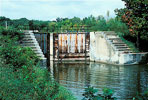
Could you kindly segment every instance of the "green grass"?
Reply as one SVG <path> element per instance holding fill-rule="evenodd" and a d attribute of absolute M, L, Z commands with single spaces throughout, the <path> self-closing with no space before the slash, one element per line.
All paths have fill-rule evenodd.
<path fill-rule="evenodd" d="M 22 68 L 21 70 L 17 70 L 17 72 L 14 72 L 13 67 L 8 66 L 10 65 L 1 64 L 0 69 L 0 91 L 0 99 L 5 100 L 76 100 L 74 97 L 68 90 L 61 86 L 57 83 L 54 80 L 50 79 L 50 75 L 49 74 L 46 70 L 47 69 L 42 69 L 38 67 L 35 66 L 29 69 L 32 71 L 27 72 L 26 68 Z"/>

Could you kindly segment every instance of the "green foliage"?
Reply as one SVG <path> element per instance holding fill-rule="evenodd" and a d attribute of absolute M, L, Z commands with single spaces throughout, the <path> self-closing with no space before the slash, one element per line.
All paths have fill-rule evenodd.
<path fill-rule="evenodd" d="M 10 66 L 2 65 L 4 66 L 0 66 L 1 75 L 0 76 L 0 99 L 5 100 L 42 100 L 75 100 L 75 98 L 66 90 L 50 78 L 50 74 L 44 69 L 42 69 L 36 66 L 24 66 L 20 69 L 18 69 L 15 73 L 13 70 Z"/>
<path fill-rule="evenodd" d="M 131 34 L 133 34 L 137 36 L 137 47 L 140 47 L 140 41 L 141 37 L 147 34 L 148 26 L 148 5 L 147 0 L 121 0 L 125 2 L 125 4 L 126 8 L 122 9 L 117 9 L 116 12 L 117 16 L 127 25 L 129 30 Z"/>
<path fill-rule="evenodd" d="M 56 29 L 56 23 L 55 22 L 51 22 L 50 24 L 49 22 L 49 32 L 54 32 Z"/>
<path fill-rule="evenodd" d="M 79 18 L 75 17 L 70 19 L 66 18 L 59 18 L 58 17 L 57 22 L 53 22 L 55 23 L 55 26 L 53 27 L 57 27 L 62 29 L 67 30 L 67 29 L 71 31 L 77 31 L 81 30 L 78 28 L 83 28 L 79 26 L 89 26 L 88 31 L 111 31 L 120 32 L 124 33 L 129 34 L 128 28 L 127 28 L 126 24 L 122 23 L 119 19 L 115 18 L 112 18 L 107 20 L 102 16 L 95 17 L 91 15 L 91 16 L 83 18 L 82 20 Z M 56 30 L 57 29 L 53 30 L 56 31 Z M 71 30 L 74 29 L 76 30 Z"/>
<path fill-rule="evenodd" d="M 105 19 L 101 19 L 103 20 L 99 20 L 98 24 L 97 22 L 97 27 L 99 27 L 95 30 L 104 31 L 108 30 L 107 27 L 107 23 Z"/>
<path fill-rule="evenodd" d="M 148 100 L 148 89 L 142 94 L 137 93 L 137 94 L 134 98 L 133 96 L 133 100 Z"/>
<path fill-rule="evenodd" d="M 0 66 L 0 92 L 0 100 L 75 100 L 75 99 L 71 94 L 52 79 L 51 80 L 50 73 L 45 69 L 41 69 L 39 65 L 39 60 L 33 51 L 29 48 L 23 48 L 18 45 L 18 39 L 17 39 L 13 36 L 17 36 L 18 35 L 12 32 L 12 34 L 8 33 L 9 31 L 6 30 L 5 34 L 1 34 L 0 39 L 1 40 L 0 47 L 0 61 L 1 59 Z M 1 33 L 3 33 L 3 30 L 1 30 Z M 8 34 L 9 34 L 9 36 L 5 35 Z"/>
<path fill-rule="evenodd" d="M 83 94 L 84 98 L 81 100 L 116 100 L 116 98 L 114 97 L 112 97 L 114 93 L 114 91 L 110 89 L 106 88 L 103 89 L 103 94 L 99 94 L 97 89 L 95 89 L 92 87 L 89 87 L 85 88 L 85 93 Z M 132 100 L 148 100 L 148 89 L 142 94 L 136 93 L 138 94 L 134 97 L 133 98 Z"/>
<path fill-rule="evenodd" d="M 23 18 L 12 20 L 8 18 L 1 16 L 0 17 L 0 26 L 6 27 L 5 26 L 6 21 L 7 22 L 8 27 L 12 27 L 17 29 L 20 30 L 30 30 L 28 29 L 36 30 L 40 30 L 44 29 L 49 25 L 47 24 L 51 21 L 45 21 L 33 20 L 29 20 L 25 18 Z"/>
<path fill-rule="evenodd" d="M 78 31 L 80 30 L 80 26 L 89 26 L 89 31 L 117 31 L 127 33 L 126 29 L 127 30 L 129 30 L 125 27 L 127 26 L 120 21 L 112 18 L 113 19 L 108 19 L 106 22 L 106 19 L 102 16 L 95 17 L 91 15 L 82 19 L 78 18 L 79 17 L 74 17 L 70 19 L 68 18 L 57 18 L 56 21 L 43 21 L 33 20 L 29 20 L 25 18 L 23 18 L 15 20 L 10 20 L 8 21 L 8 25 L 9 27 L 12 26 L 18 29 L 22 29 L 21 30 L 25 29 L 29 29 L 29 26 L 31 30 L 38 30 L 44 32 L 46 31 L 51 32 L 58 32 L 61 28 L 63 32 L 64 31 L 66 30 L 73 31 Z M 1 17 L 5 20 L 2 20 L 2 22 L 6 23 L 4 22 L 8 19 L 4 17 L 5 18 Z M 6 25 L 1 25 L 4 26 Z"/>
<path fill-rule="evenodd" d="M 108 32 L 109 31 L 113 31 L 122 33 L 126 35 L 130 33 L 129 32 L 128 28 L 125 23 L 121 22 L 122 21 L 117 18 L 113 19 L 112 17 L 107 23 Z"/>
<path fill-rule="evenodd" d="M 8 44 L 7 47 L 1 47 L 0 50 L 0 54 L 2 55 L 3 59 L 7 60 L 6 61 L 6 64 L 12 64 L 10 65 L 14 66 L 15 69 L 18 68 L 22 67 L 23 65 L 28 66 L 33 64 L 34 66 L 39 60 L 35 54 L 31 49 L 26 47 L 27 48 L 23 48 L 19 46 L 11 46 L 11 44 Z"/>
<path fill-rule="evenodd" d="M 2 27 L 1 27 L 0 31 L 0 35 L 6 36 L 10 38 L 16 38 L 17 40 L 21 40 L 23 37 L 22 33 L 23 34 L 22 32 L 10 27 L 7 29 L 6 29 Z"/>
<path fill-rule="evenodd" d="M 106 88 L 103 89 L 103 94 L 105 99 L 115 99 L 113 98 L 112 97 L 112 96 L 114 92 L 113 90 Z"/>
<path fill-rule="evenodd" d="M 113 90 L 106 88 L 103 89 L 103 94 L 99 94 L 97 89 L 95 89 L 92 87 L 87 87 L 89 88 L 85 88 L 85 93 L 82 95 L 84 96 L 83 100 L 113 100 L 117 99 L 113 97 L 112 96 L 114 92 Z"/>
<path fill-rule="evenodd" d="M 85 93 L 83 94 L 84 98 L 83 100 L 87 100 L 86 98 L 88 98 L 88 100 L 92 100 L 93 100 L 97 99 L 97 95 L 95 94 L 99 91 L 98 90 L 93 88 L 94 87 L 87 87 L 89 88 L 85 88 Z"/>
<path fill-rule="evenodd" d="M 35 65 L 39 60 L 35 54 L 31 49 L 26 47 L 27 48 L 23 48 L 18 45 L 18 39 L 19 41 L 22 37 L 21 33 L 22 35 L 22 33 L 17 31 L 13 29 L 2 29 L 0 33 L 1 33 L 0 40 L 1 40 L 0 49 L 0 54 L 2 58 L 6 60 L 5 63 L 14 66 L 15 71 L 18 68 L 22 67 L 24 65 L 31 65 L 31 64 Z"/>

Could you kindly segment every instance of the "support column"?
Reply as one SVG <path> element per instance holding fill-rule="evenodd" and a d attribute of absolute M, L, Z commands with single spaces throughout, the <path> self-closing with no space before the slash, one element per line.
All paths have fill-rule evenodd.
<path fill-rule="evenodd" d="M 51 66 L 50 65 L 50 33 L 47 33 L 47 67 Z"/>
<path fill-rule="evenodd" d="M 53 61 L 53 33 L 50 33 L 50 61 Z"/>

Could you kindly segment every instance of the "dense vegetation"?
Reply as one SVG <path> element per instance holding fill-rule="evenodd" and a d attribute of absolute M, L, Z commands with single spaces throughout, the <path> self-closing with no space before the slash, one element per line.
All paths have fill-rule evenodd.
<path fill-rule="evenodd" d="M 21 40 L 23 35 L 19 35 L 23 33 L 14 29 L 7 29 L 1 28 L 0 31 L 0 62 L 0 91 L 0 100 L 75 100 L 75 99 L 66 89 L 62 87 L 51 78 L 49 73 L 46 69 L 42 69 L 39 65 L 39 59 L 31 49 L 27 47 L 23 47 L 23 48 L 19 46 L 19 40 Z"/>
<path fill-rule="evenodd" d="M 85 97 L 81 100 L 117 100 L 117 98 L 113 97 L 114 91 L 114 90 L 106 88 L 103 89 L 103 93 L 101 94 L 100 95 L 100 91 L 99 91 L 93 87 L 87 86 L 89 87 L 85 88 L 85 91 L 83 95 Z M 148 90 L 146 91 L 145 92 L 141 94 L 137 93 L 136 96 L 135 96 L 129 100 L 148 100 Z"/>
<path fill-rule="evenodd" d="M 148 0 L 123 0 L 121 1 L 125 2 L 125 8 L 121 9 L 117 9 L 116 12 L 117 16 L 122 20 L 122 22 L 126 23 L 126 25 L 127 25 L 131 35 L 133 37 L 131 41 L 134 42 L 136 42 L 137 47 L 141 50 L 146 51 L 144 50 L 148 51 L 148 46 L 147 48 L 144 44 L 148 43 L 148 30 L 147 32 L 148 28 Z M 128 39 L 130 38 L 125 38 Z"/>
<path fill-rule="evenodd" d="M 48 24 L 50 21 L 45 21 L 33 20 L 29 20 L 25 18 L 23 18 L 12 20 L 8 18 L 4 17 L 0 17 L 0 26 L 5 26 L 7 23 L 7 26 L 21 30 L 23 30 L 34 29 L 32 28 L 40 30 L 45 28 Z"/>
<path fill-rule="evenodd" d="M 22 29 L 27 29 L 43 31 L 55 32 L 56 31 L 59 29 L 69 30 L 73 29 L 78 30 L 76 29 L 83 28 L 79 26 L 89 26 L 89 30 L 92 31 L 114 31 L 128 34 L 129 32 L 126 25 L 120 21 L 120 20 L 116 18 L 112 18 L 107 20 L 102 16 L 95 17 L 91 15 L 91 16 L 81 19 L 77 17 L 71 18 L 72 19 L 66 18 L 57 18 L 56 21 L 43 21 L 33 20 L 29 20 L 25 18 L 24 18 L 13 20 L 10 19 L 5 17 L 0 17 L 0 26 L 5 26 L 7 22 L 7 24 L 10 28 L 11 27 L 21 30 Z"/>
<path fill-rule="evenodd" d="M 141 43 L 139 50 L 136 49 L 136 43 L 137 39 L 136 35 L 130 33 L 128 25 L 125 24 L 127 23 L 123 23 L 121 18 L 119 16 L 115 18 L 109 18 L 106 19 L 102 16 L 95 17 L 91 15 L 91 16 L 86 17 L 82 19 L 81 19 L 77 17 L 71 18 L 72 19 L 66 18 L 58 18 L 54 21 L 45 21 L 33 20 L 29 20 L 25 18 L 18 19 L 12 20 L 8 18 L 4 17 L 0 17 L 0 26 L 4 26 L 3 27 L 7 24 L 9 28 L 14 28 L 18 30 L 26 30 L 24 29 L 38 30 L 42 32 L 52 32 L 67 31 L 71 32 L 72 31 L 78 31 L 81 29 L 82 29 L 81 31 L 85 30 L 84 29 L 88 31 L 115 31 L 132 49 L 137 52 L 140 51 L 148 51 L 148 47 L 144 46 L 146 45 L 141 45 L 148 43 L 148 36 L 146 32 L 144 35 L 141 35 L 141 39 L 140 43 Z M 109 17 L 109 13 L 108 12 L 108 17 Z M 88 26 L 89 27 L 84 27 L 84 26 Z"/>
<path fill-rule="evenodd" d="M 87 31 L 114 31 L 119 34 L 121 38 L 123 38 L 124 41 L 128 43 L 131 48 L 133 48 L 134 51 L 137 51 L 134 45 L 136 44 L 126 41 L 124 37 L 130 37 L 129 31 L 127 25 L 123 23 L 118 18 L 108 18 L 107 20 L 102 16 L 95 17 L 91 15 L 91 16 L 81 19 L 77 17 L 71 18 L 72 19 L 64 18 L 57 18 L 56 21 L 45 21 L 29 20 L 25 18 L 18 19 L 16 20 L 12 20 L 8 18 L 2 17 L 0 17 L 0 25 L 4 27 L 6 25 L 6 21 L 9 27 L 16 28 L 18 30 L 29 29 L 34 30 L 38 30 L 42 32 L 46 31 L 47 32 L 52 32 L 67 31 L 71 32 L 72 31 L 79 31 L 81 28 L 83 32 L 84 28 Z M 88 27 L 83 27 L 85 26 L 90 26 Z M 108 17 L 109 17 L 109 13 L 108 12 Z"/>

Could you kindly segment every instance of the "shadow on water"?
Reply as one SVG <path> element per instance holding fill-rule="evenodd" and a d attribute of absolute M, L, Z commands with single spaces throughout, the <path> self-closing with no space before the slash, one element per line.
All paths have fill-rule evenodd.
<path fill-rule="evenodd" d="M 89 85 L 93 86 L 99 90 L 101 91 L 104 87 L 107 87 L 114 90 L 115 91 L 114 96 L 118 98 L 119 99 L 129 99 L 136 95 L 137 92 L 142 93 L 148 88 L 148 66 L 146 65 L 142 65 L 122 66 L 110 65 L 106 64 L 94 63 L 87 64 L 81 63 L 64 63 L 56 64 L 55 62 L 52 72 L 54 77 L 56 81 L 63 85 L 65 87 L 69 89 L 78 99 L 79 100 L 83 98 L 82 95 L 84 92 L 84 88 L 85 88 Z"/>

